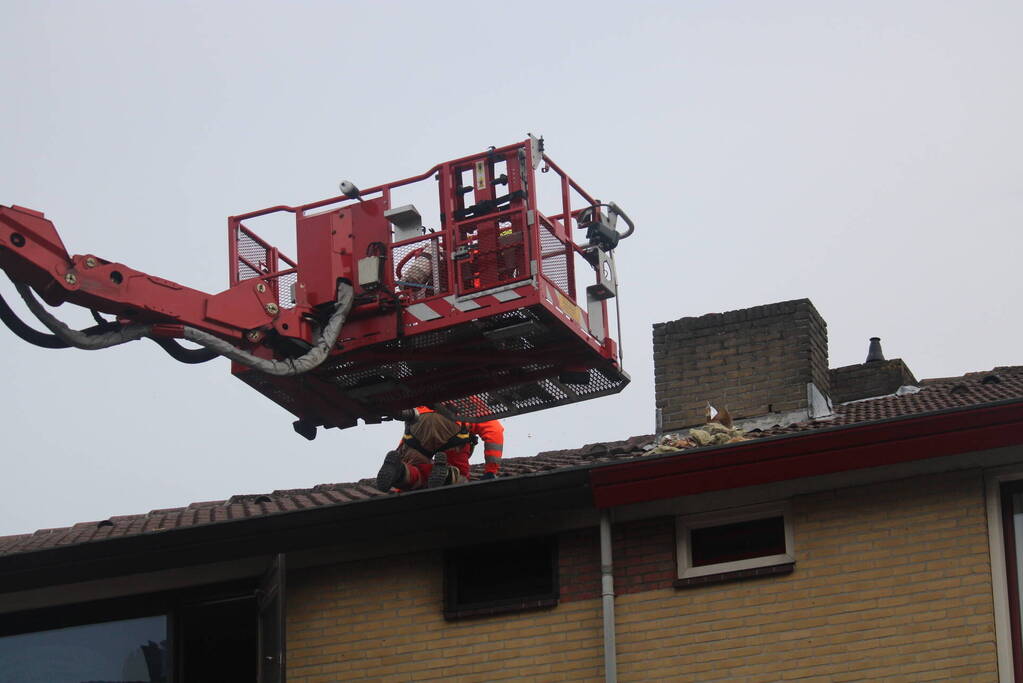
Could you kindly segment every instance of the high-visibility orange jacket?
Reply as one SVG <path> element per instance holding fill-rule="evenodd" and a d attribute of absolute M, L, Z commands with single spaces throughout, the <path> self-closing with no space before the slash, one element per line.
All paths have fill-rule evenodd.
<path fill-rule="evenodd" d="M 503 454 L 504 440 L 504 431 L 503 426 L 497 419 L 468 425 L 469 432 L 478 436 L 483 443 L 485 463 L 485 471 L 496 474 L 500 467 L 500 460 Z"/>
<path fill-rule="evenodd" d="M 504 427 L 497 419 L 478 423 L 464 423 L 469 433 L 478 437 L 483 445 L 486 472 L 496 474 L 500 468 L 500 461 L 503 454 L 504 442 Z M 472 446 L 467 444 L 444 451 L 448 458 L 448 464 L 457 468 L 465 477 L 469 477 L 469 461 L 472 451 Z M 423 406 L 416 409 L 421 414 L 434 411 Z"/>

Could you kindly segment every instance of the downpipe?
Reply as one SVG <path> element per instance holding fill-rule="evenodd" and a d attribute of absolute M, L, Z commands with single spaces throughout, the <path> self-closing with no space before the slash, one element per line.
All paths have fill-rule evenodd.
<path fill-rule="evenodd" d="M 611 522 L 610 517 L 610 511 L 605 510 L 601 513 L 600 524 L 600 553 L 602 596 L 603 638 L 605 683 L 617 683 L 616 635 L 615 630 L 614 589 Z"/>

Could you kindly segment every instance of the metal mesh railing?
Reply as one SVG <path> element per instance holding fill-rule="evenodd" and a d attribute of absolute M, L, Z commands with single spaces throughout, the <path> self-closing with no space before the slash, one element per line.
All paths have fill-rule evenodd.
<path fill-rule="evenodd" d="M 479 220 L 459 227 L 460 239 L 465 240 L 458 245 L 461 251 L 456 262 L 460 293 L 485 290 L 529 277 L 528 251 L 522 211 L 501 217 Z"/>
<path fill-rule="evenodd" d="M 298 278 L 294 262 L 266 243 L 243 226 L 239 225 L 234 230 L 235 240 L 235 276 L 238 282 L 256 278 L 264 278 L 272 288 L 280 308 L 293 308 L 296 304 L 296 295 L 295 288 Z M 285 269 L 279 268 L 283 264 Z"/>
<path fill-rule="evenodd" d="M 278 290 L 277 292 L 278 302 L 282 309 L 293 308 L 296 304 L 296 295 L 295 288 L 298 277 L 297 273 L 293 272 L 277 277 L 277 284 Z"/>
<path fill-rule="evenodd" d="M 546 225 L 540 224 L 541 274 L 570 296 L 574 294 L 571 289 L 568 267 L 569 249 Z"/>
<path fill-rule="evenodd" d="M 270 271 L 269 256 L 269 249 L 258 242 L 246 233 L 239 230 L 237 234 L 237 275 L 239 280 L 245 280 L 260 276 Z"/>
<path fill-rule="evenodd" d="M 614 369 L 593 368 L 582 376 L 559 379 L 559 361 L 538 356 L 522 362 L 501 362 L 502 354 L 520 354 L 565 340 L 566 336 L 541 309 L 521 309 L 503 313 L 487 319 L 389 341 L 383 348 L 389 353 L 407 354 L 405 359 L 371 363 L 334 359 L 317 372 L 321 378 L 342 389 L 347 397 L 379 410 L 383 414 L 393 414 L 410 405 L 442 401 L 464 419 L 475 421 L 515 415 L 617 392 L 629 381 Z M 480 385 L 463 372 L 446 371 L 430 353 L 434 349 L 448 349 L 456 347 L 471 355 L 492 354 L 496 362 L 486 363 L 487 383 L 496 388 L 483 391 L 465 389 Z M 522 333 L 504 337 L 499 332 L 513 327 Z"/>
<path fill-rule="evenodd" d="M 363 191 L 363 200 L 394 211 L 389 229 L 379 211 L 365 217 L 369 236 L 365 256 L 386 256 L 378 287 L 367 287 L 360 295 L 358 315 L 342 329 L 340 343 L 326 362 L 304 377 L 252 384 L 299 416 L 331 426 L 350 427 L 358 416 L 370 421 L 425 403 L 444 403 L 471 421 L 505 417 L 617 392 L 630 380 L 587 326 L 585 285 L 593 273 L 593 264 L 574 243 L 572 235 L 581 198 L 583 207 L 598 204 L 545 157 L 561 186 L 560 214 L 545 216 L 537 202 L 535 179 L 529 163 L 516 163 L 520 152 L 528 159 L 539 151 L 526 143 L 440 164 L 424 174 Z M 298 266 L 241 223 L 281 211 L 294 214 L 298 222 L 355 204 L 345 197 L 334 197 L 298 207 L 277 206 L 229 219 L 232 283 L 254 279 L 265 282 L 282 309 L 294 307 Z M 301 231 L 297 235 L 305 262 L 303 282 L 337 261 L 303 241 L 320 235 Z M 414 212 L 397 210 L 419 197 L 420 189 L 404 189 L 422 181 L 432 209 L 416 222 Z M 439 231 L 423 234 L 424 224 L 436 226 Z M 314 305 L 300 294 L 303 308 Z M 289 345 L 274 350 L 289 354 Z"/>
<path fill-rule="evenodd" d="M 419 241 L 392 247 L 392 262 L 394 266 L 395 285 L 411 299 L 416 300 L 450 292 L 443 240 L 439 234 Z"/>

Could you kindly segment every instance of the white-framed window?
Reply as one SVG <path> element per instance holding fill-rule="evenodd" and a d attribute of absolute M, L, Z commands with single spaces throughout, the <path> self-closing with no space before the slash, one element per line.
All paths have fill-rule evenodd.
<path fill-rule="evenodd" d="M 725 575 L 720 578 L 737 578 L 743 575 L 755 575 L 778 572 L 758 571 L 770 568 L 791 569 L 795 562 L 794 539 L 789 508 L 784 502 L 681 516 L 676 519 L 676 540 L 678 579 L 683 580 Z"/>
<path fill-rule="evenodd" d="M 1023 639 L 1021 626 L 1023 609 L 1020 588 L 1023 583 L 1023 501 L 1023 470 L 1017 465 L 987 471 L 985 477 L 987 512 L 996 634 L 996 645 L 1000 683 L 1013 683 L 1023 680 Z"/>

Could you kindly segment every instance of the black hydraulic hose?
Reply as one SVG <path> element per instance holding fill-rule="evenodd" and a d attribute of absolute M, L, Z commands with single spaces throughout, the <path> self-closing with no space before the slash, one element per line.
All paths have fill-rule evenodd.
<path fill-rule="evenodd" d="M 184 338 L 216 351 L 230 359 L 248 366 L 265 374 L 282 377 L 295 376 L 313 370 L 324 362 L 337 341 L 342 327 L 353 304 L 354 294 L 352 285 L 344 280 L 339 280 L 337 291 L 337 298 L 334 309 L 325 325 L 314 338 L 314 343 L 311 349 L 300 357 L 281 360 L 261 358 L 209 333 L 189 326 L 184 326 Z"/>
<path fill-rule="evenodd" d="M 23 322 L 0 295 L 0 320 L 17 336 L 28 343 L 45 348 L 56 349 L 70 348 L 70 344 L 65 342 L 55 335 L 38 331 Z"/>
<path fill-rule="evenodd" d="M 21 320 L 0 294 L 0 319 L 16 336 L 29 343 L 43 348 L 56 349 L 70 348 L 72 346 L 55 335 L 41 332 L 31 327 Z M 190 364 L 196 364 L 206 362 L 216 357 L 217 353 L 205 348 L 195 349 L 188 349 L 182 346 L 172 339 L 162 338 L 153 338 L 167 353 L 180 362 Z M 117 327 L 116 323 L 103 320 L 93 311 L 94 316 L 100 324 L 83 330 L 86 334 L 107 332 Z"/>
<path fill-rule="evenodd" d="M 208 348 L 189 349 L 181 345 L 175 340 L 171 338 L 148 337 L 157 344 L 172 357 L 180 362 L 188 364 L 198 364 L 207 362 L 221 355 Z"/>
<path fill-rule="evenodd" d="M 188 349 L 172 338 L 149 337 L 172 357 L 180 362 L 187 364 L 200 364 L 216 358 L 219 354 L 206 348 Z M 95 328 L 88 329 L 103 332 L 115 330 L 119 327 L 116 322 L 106 320 L 95 310 L 91 310 L 92 315 L 98 324 Z"/>
<path fill-rule="evenodd" d="M 18 337 L 27 342 L 43 348 L 56 349 L 70 348 L 72 346 L 55 335 L 38 331 L 23 322 L 0 295 L 0 320 Z M 102 321 L 101 323 L 81 330 L 84 334 L 93 335 L 108 332 L 119 327 L 117 323 L 109 321 Z M 202 362 L 200 361 L 182 361 L 186 362 Z M 181 351 L 189 351 L 182 347 Z"/>
<path fill-rule="evenodd" d="M 172 338 L 149 337 L 172 357 L 180 362 L 187 364 L 199 364 L 211 360 L 220 354 L 206 348 L 188 349 Z M 89 328 L 99 331 L 111 331 L 118 328 L 118 323 L 111 321 L 107 321 L 95 310 L 91 310 L 92 315 L 99 325 L 95 328 Z"/>
<path fill-rule="evenodd" d="M 281 361 L 259 357 L 235 346 L 229 342 L 214 335 L 186 325 L 183 329 L 185 339 L 195 342 L 219 355 L 225 356 L 266 374 L 277 376 L 295 376 L 309 371 L 320 365 L 327 357 L 337 341 L 342 327 L 353 304 L 354 292 L 351 284 L 344 280 L 339 280 L 335 307 L 323 329 L 317 335 L 313 347 L 302 356 Z M 15 287 L 29 308 L 58 338 L 72 346 L 86 350 L 104 349 L 146 337 L 152 338 L 154 325 L 139 323 L 123 325 L 105 322 L 86 330 L 74 330 L 47 311 L 37 299 L 27 284 L 15 282 Z M 186 362 L 205 362 L 205 355 L 199 351 L 182 348 L 171 350 L 161 344 L 173 357 L 187 358 Z"/>

